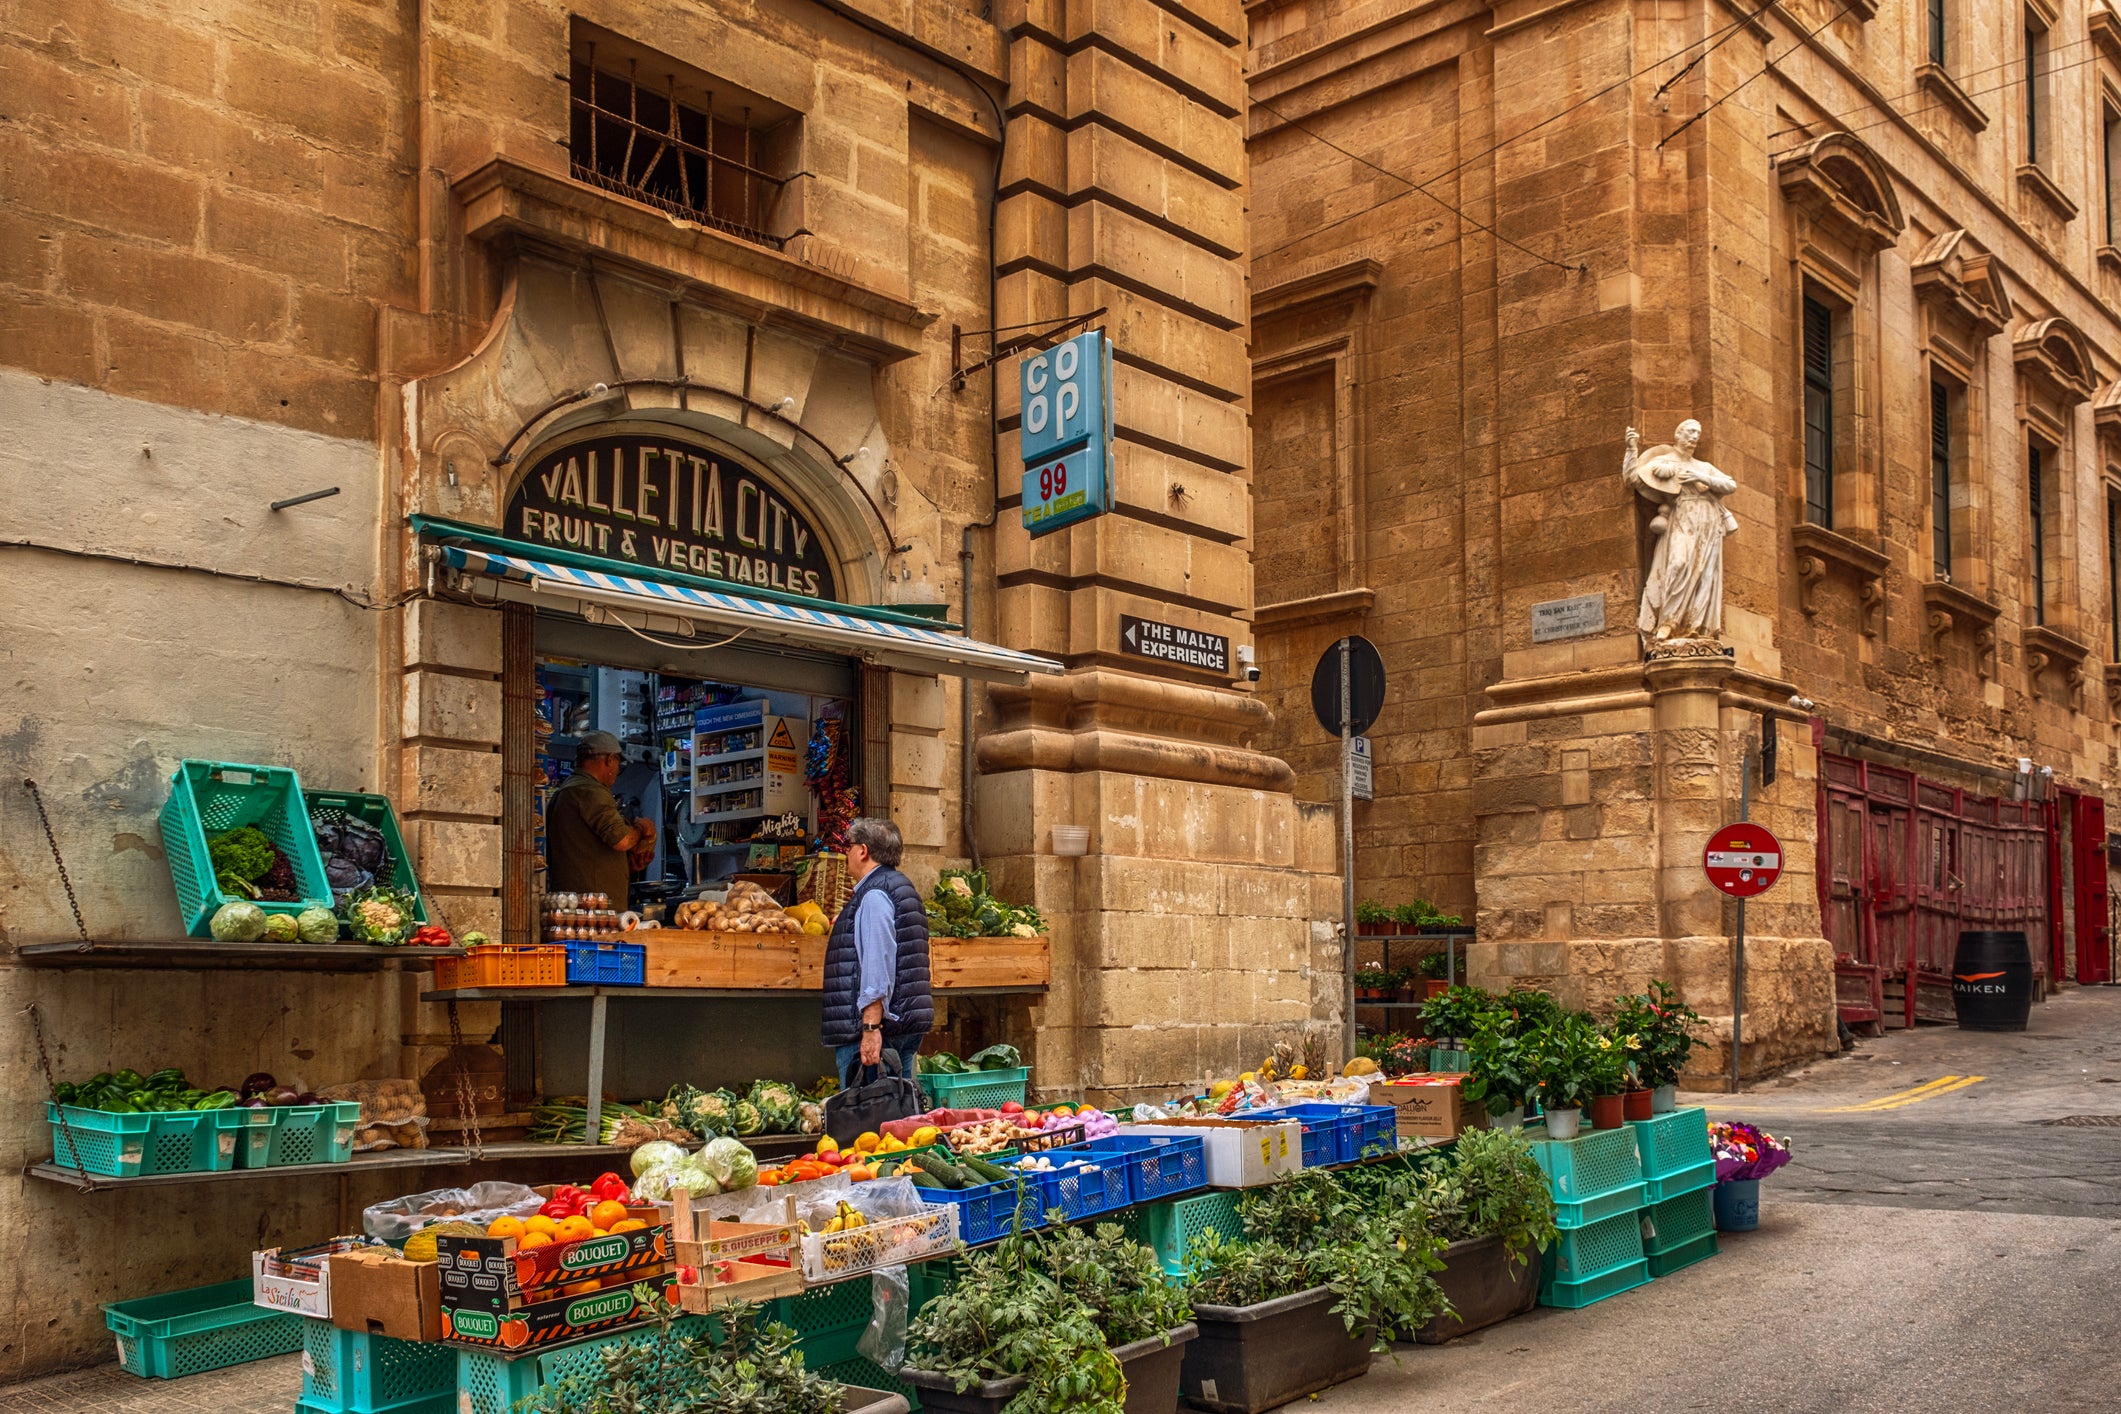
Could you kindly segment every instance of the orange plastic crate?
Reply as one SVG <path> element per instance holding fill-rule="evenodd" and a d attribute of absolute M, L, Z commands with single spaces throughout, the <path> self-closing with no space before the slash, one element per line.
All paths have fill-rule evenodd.
<path fill-rule="evenodd" d="M 497 944 L 473 949 L 461 957 L 436 958 L 436 987 L 441 990 L 484 988 L 566 986 L 566 948 L 554 945 L 513 945 Z"/>

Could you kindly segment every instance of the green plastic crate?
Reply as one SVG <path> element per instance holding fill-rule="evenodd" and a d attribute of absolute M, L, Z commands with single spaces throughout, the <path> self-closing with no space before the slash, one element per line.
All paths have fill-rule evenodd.
<path fill-rule="evenodd" d="M 934 1105 L 941 1108 L 972 1109 L 980 1108 L 997 1109 L 1008 1102 L 1023 1103 L 1028 1089 L 1029 1067 L 974 1071 L 961 1074 L 925 1073 L 918 1076 L 920 1083 Z"/>
<path fill-rule="evenodd" d="M 61 1107 L 47 1102 L 55 1164 L 93 1174 L 123 1178 L 192 1172 L 222 1172 L 234 1168 L 240 1138 L 252 1122 L 250 1112 L 238 1109 L 121 1114 L 66 1106 L 62 1123 Z"/>
<path fill-rule="evenodd" d="M 1687 1107 L 1643 1121 L 1629 1121 L 1626 1127 L 1635 1134 L 1646 1193 L 1645 1202 L 1653 1204 L 1712 1185 L 1715 1179 L 1714 1159 L 1710 1145 L 1706 1109 Z"/>
<path fill-rule="evenodd" d="M 1442 1074 L 1470 1073 L 1471 1055 L 1469 1051 L 1437 1047 L 1430 1049 L 1431 1069 L 1433 1073 Z"/>
<path fill-rule="evenodd" d="M 333 899 L 303 802 L 299 778 L 291 769 L 185 759 L 173 777 L 171 794 L 160 813 L 160 828 L 184 927 L 189 936 L 210 937 L 210 919 L 224 903 L 238 900 L 221 892 L 210 861 L 208 837 L 236 828 L 256 825 L 288 859 L 296 877 L 297 902 L 256 902 L 265 913 L 294 915 L 309 907 L 332 908 Z"/>
<path fill-rule="evenodd" d="M 1718 1254 L 1719 1249 L 1716 1233 L 1710 1232 L 1690 1240 L 1669 1251 L 1646 1256 L 1648 1268 L 1652 1278 L 1660 1278 Z"/>
<path fill-rule="evenodd" d="M 1243 1240 L 1245 1231 L 1238 1210 L 1239 1192 L 1220 1190 L 1149 1204 L 1140 1209 L 1134 1224 L 1136 1239 L 1154 1250 L 1167 1275 L 1178 1276 L 1185 1272 L 1187 1257 L 1195 1240 L 1210 1230 L 1229 1240 Z"/>
<path fill-rule="evenodd" d="M 917 1315 L 932 1301 L 954 1286 L 961 1269 L 957 1258 L 943 1258 L 912 1264 L 909 1268 L 909 1310 Z"/>
<path fill-rule="evenodd" d="M 1639 1220 L 1645 1254 L 1651 1256 L 1671 1253 L 1705 1235 L 1714 1236 L 1713 1190 L 1704 1187 L 1641 1209 Z"/>
<path fill-rule="evenodd" d="M 376 828 L 384 837 L 392 863 L 390 877 L 377 881 L 406 892 L 415 899 L 415 919 L 423 926 L 431 921 L 390 800 L 386 796 L 360 792 L 304 790 L 303 797 L 305 811 L 313 830 L 320 823 L 338 823 L 337 817 L 349 818 Z"/>
<path fill-rule="evenodd" d="M 1647 1259 L 1639 1259 L 1632 1264 L 1582 1282 L 1549 1282 L 1543 1275 L 1537 1299 L 1539 1305 L 1567 1309 L 1580 1309 L 1646 1284 L 1652 1279 Z"/>
<path fill-rule="evenodd" d="M 825 1367 L 817 1367 L 808 1360 L 806 1354 L 806 1368 L 812 1368 L 823 1378 L 841 1383 L 896 1393 L 904 1397 L 912 1410 L 919 1411 L 923 1407 L 914 1388 L 865 1358 L 854 1355 Z"/>
<path fill-rule="evenodd" d="M 414 1342 L 336 1328 L 329 1319 L 302 1319 L 303 1385 L 296 1407 L 300 1414 L 454 1414 L 456 1402 L 456 1348 L 447 1344 Z"/>
<path fill-rule="evenodd" d="M 1584 1227 L 1642 1207 L 1645 1197 L 1637 1146 L 1632 1129 L 1624 1125 L 1618 1129 L 1586 1131 L 1569 1140 L 1544 1139 L 1528 1129 L 1535 1158 L 1548 1180 L 1556 1205 L 1556 1224 L 1565 1230 Z"/>
<path fill-rule="evenodd" d="M 302 1318 L 292 1313 L 270 1311 L 255 1305 L 253 1280 L 247 1277 L 211 1286 L 106 1305 L 106 1324 L 115 1336 L 119 1362 L 126 1372 L 146 1378 L 173 1379 L 295 1352 L 302 1347 Z"/>
<path fill-rule="evenodd" d="M 1561 1231 L 1556 1241 L 1547 1248 L 1542 1258 L 1542 1274 L 1544 1280 L 1580 1284 L 1640 1262 L 1645 1256 L 1641 1220 L 1638 1212 L 1624 1212 L 1574 1230 Z"/>
<path fill-rule="evenodd" d="M 457 1414 L 512 1414 L 514 1406 L 545 1384 L 578 1375 L 595 1375 L 602 1370 L 601 1349 L 617 1341 L 646 1339 L 654 1326 L 641 1323 L 555 1348 L 526 1353 L 512 1358 L 496 1350 L 455 1346 Z M 673 1335 L 682 1338 L 699 1336 L 709 1328 L 707 1316 L 683 1316 L 672 1324 Z"/>
<path fill-rule="evenodd" d="M 359 1121 L 361 1107 L 358 1102 L 329 1102 L 313 1106 L 280 1106 L 248 1111 L 254 1121 L 240 1132 L 236 1166 L 251 1169 L 301 1164 L 342 1163 L 351 1159 L 353 1137 Z"/>
<path fill-rule="evenodd" d="M 866 1275 L 821 1286 L 794 1296 L 780 1298 L 766 1304 L 765 1319 L 787 1325 L 796 1331 L 808 1367 L 815 1369 L 853 1357 L 857 1342 L 871 1321 L 874 1308 L 872 1280 Z"/>

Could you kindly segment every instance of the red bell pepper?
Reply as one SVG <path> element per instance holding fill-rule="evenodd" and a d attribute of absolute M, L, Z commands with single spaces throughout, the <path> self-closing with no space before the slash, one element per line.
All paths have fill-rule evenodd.
<path fill-rule="evenodd" d="M 630 1195 L 630 1187 L 625 1179 L 613 1172 L 607 1171 L 596 1178 L 590 1187 L 591 1194 L 599 1201 L 614 1201 L 625 1202 Z"/>

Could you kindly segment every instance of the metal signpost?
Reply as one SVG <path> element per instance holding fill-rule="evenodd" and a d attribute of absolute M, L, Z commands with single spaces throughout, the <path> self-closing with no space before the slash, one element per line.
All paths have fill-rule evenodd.
<path fill-rule="evenodd" d="M 1354 878 L 1352 807 L 1354 790 L 1354 739 L 1369 730 L 1381 710 L 1385 689 L 1384 664 L 1374 644 L 1359 635 L 1344 637 L 1322 655 L 1312 676 L 1311 695 L 1314 713 L 1324 730 L 1341 738 L 1341 821 L 1343 873 L 1344 973 L 1344 1061 L 1353 1058 L 1356 1049 Z"/>
<path fill-rule="evenodd" d="M 1112 478 L 1110 472 L 1111 412 L 1111 348 L 1103 330 L 1093 330 L 1023 359 L 1020 366 L 1022 490 L 1022 525 L 1035 538 L 1112 509 Z"/>
<path fill-rule="evenodd" d="M 1749 746 L 1745 755 L 1739 822 L 1723 826 L 1712 834 L 1704 849 L 1704 869 L 1713 887 L 1738 901 L 1733 953 L 1731 1091 L 1736 1094 L 1740 1086 L 1742 1045 L 1742 1010 L 1744 990 L 1744 952 L 1747 900 L 1766 892 L 1780 879 L 1784 857 L 1782 847 L 1772 832 L 1748 821 L 1753 754 Z"/>

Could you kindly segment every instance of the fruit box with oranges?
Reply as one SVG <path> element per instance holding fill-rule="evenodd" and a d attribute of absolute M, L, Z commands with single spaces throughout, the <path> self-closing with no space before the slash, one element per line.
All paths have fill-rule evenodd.
<path fill-rule="evenodd" d="M 635 1280 L 612 1278 L 612 1284 L 575 1295 L 560 1294 L 513 1311 L 444 1307 L 441 1316 L 443 1338 L 465 1344 L 513 1350 L 549 1346 L 636 1321 L 647 1313 L 635 1282 L 651 1287 L 650 1300 L 672 1304 L 667 1268 L 656 1272 L 635 1274 Z"/>
<path fill-rule="evenodd" d="M 533 1234 L 474 1237 L 444 1236 L 437 1239 L 444 1307 L 504 1311 L 515 1310 L 560 1294 L 557 1288 L 629 1274 L 667 1271 L 672 1257 L 669 1231 L 653 1206 L 626 1207 L 626 1220 L 643 1226 L 539 1244 Z"/>

